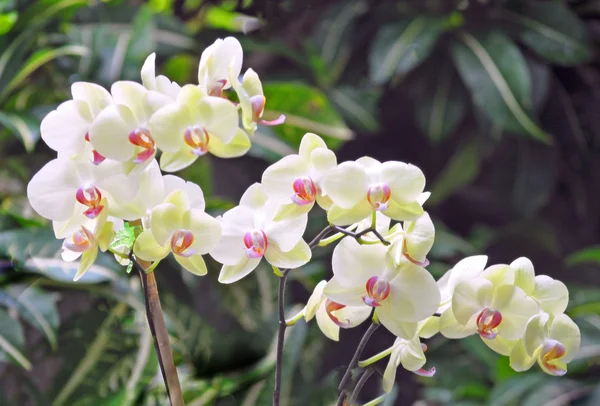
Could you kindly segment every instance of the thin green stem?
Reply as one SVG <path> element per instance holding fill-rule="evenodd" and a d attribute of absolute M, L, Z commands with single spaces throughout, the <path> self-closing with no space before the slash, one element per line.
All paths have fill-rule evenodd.
<path fill-rule="evenodd" d="M 363 406 L 374 406 L 378 405 L 384 401 L 387 395 L 385 394 L 376 398 L 369 402 L 364 404 Z"/>
<path fill-rule="evenodd" d="M 393 346 L 389 348 L 365 360 L 361 361 L 358 362 L 358 366 L 364 368 L 388 356 L 393 352 L 394 348 Z"/>
<path fill-rule="evenodd" d="M 291 326 L 295 324 L 301 319 L 304 317 L 304 309 L 294 316 L 290 318 L 285 320 L 287 326 Z"/>

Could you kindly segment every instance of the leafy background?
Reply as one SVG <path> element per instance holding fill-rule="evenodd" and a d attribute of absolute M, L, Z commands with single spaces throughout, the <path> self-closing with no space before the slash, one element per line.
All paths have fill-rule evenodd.
<path fill-rule="evenodd" d="M 452 342 L 438 336 L 429 341 L 428 360 L 439 372 L 429 380 L 401 371 L 386 405 L 600 405 L 600 286 L 599 197 L 600 174 L 600 74 L 598 67 L 600 0 L 412 0 L 285 1 L 117 0 L 3 0 L 0 7 L 0 405 L 164 405 L 166 399 L 145 317 L 138 279 L 117 266 L 113 259 L 104 256 L 78 284 L 71 283 L 77 264 L 64 264 L 57 256 L 60 247 L 45 221 L 34 213 L 24 197 L 27 180 L 54 154 L 38 140 L 40 118 L 68 97 L 70 83 L 83 79 L 108 86 L 117 79 L 137 80 L 144 57 L 156 50 L 160 71 L 179 83 L 194 83 L 200 52 L 216 38 L 235 34 L 246 49 L 245 66 L 252 66 L 265 81 L 268 115 L 287 114 L 286 125 L 259 130 L 249 156 L 229 162 L 205 157 L 180 175 L 201 185 L 208 197 L 208 210 L 216 215 L 229 208 L 271 162 L 295 150 L 307 130 L 322 135 L 343 161 L 367 154 L 381 160 L 395 159 L 415 163 L 425 171 L 432 196 L 427 205 L 438 230 L 429 268 L 437 278 L 464 256 L 487 252 L 492 263 L 508 262 L 521 255 L 531 257 L 538 271 L 566 281 L 572 294 L 568 312 L 578 322 L 583 334 L 582 349 L 563 379 L 548 378 L 535 368 L 524 374 L 513 373 L 506 359 L 489 351 L 477 337 Z M 215 282 L 219 266 L 211 262 L 209 276 L 200 279 L 181 272 L 176 263 L 164 263 L 157 272 L 187 405 L 268 405 L 273 382 L 276 279 L 266 266 L 235 285 L 224 287 Z M 290 405 L 331 405 L 342 364 L 347 363 L 365 327 L 342 332 L 340 344 L 326 341 L 314 323 L 291 328 L 286 347 L 283 400 Z M 294 272 L 287 312 L 298 311 L 316 283 L 329 275 L 330 250 L 320 249 L 311 264 Z M 393 343 L 391 334 L 379 330 L 365 352 L 374 354 Z M 381 394 L 380 379 L 372 378 L 360 397 L 365 402 Z M 306 235 L 315 235 L 325 223 L 324 213 L 314 212 Z"/>

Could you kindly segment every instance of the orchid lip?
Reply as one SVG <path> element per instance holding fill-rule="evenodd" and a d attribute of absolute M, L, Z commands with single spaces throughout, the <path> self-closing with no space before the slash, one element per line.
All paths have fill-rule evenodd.
<path fill-rule="evenodd" d="M 99 189 L 93 185 L 83 188 L 79 188 L 76 192 L 76 200 L 80 203 L 89 208 L 83 212 L 88 218 L 93 219 L 97 217 L 103 209 L 104 207 L 101 203 L 102 199 L 102 195 Z"/>
<path fill-rule="evenodd" d="M 254 122 L 258 122 L 262 116 L 266 103 L 266 97 L 263 95 L 256 95 L 251 97 L 250 98 L 250 102 L 252 109 L 252 117 Z"/>
<path fill-rule="evenodd" d="M 497 332 L 492 330 L 497 328 L 502 322 L 502 314 L 498 311 L 488 308 L 484 308 L 477 317 L 476 321 L 477 325 L 477 331 L 482 338 L 489 339 L 493 339 L 497 336 Z"/>
<path fill-rule="evenodd" d="M 194 241 L 194 236 L 192 232 L 184 229 L 180 229 L 175 231 L 171 237 L 170 244 L 171 250 L 173 254 L 178 255 L 184 257 L 189 257 L 195 254 L 196 250 L 190 248 Z"/>
<path fill-rule="evenodd" d="M 563 344 L 556 340 L 546 340 L 544 343 L 540 352 L 540 361 L 546 369 L 549 372 L 553 375 L 558 376 L 563 376 L 567 371 L 565 369 L 555 364 L 552 362 L 559 359 L 566 354 L 566 349 Z"/>
<path fill-rule="evenodd" d="M 364 303 L 371 307 L 376 307 L 380 306 L 382 301 L 386 299 L 389 296 L 391 288 L 390 284 L 385 280 L 377 276 L 373 276 L 367 280 L 366 287 L 367 295 L 362 297 Z"/>
<path fill-rule="evenodd" d="M 291 197 L 291 199 L 296 205 L 301 206 L 313 203 L 315 201 L 317 193 L 317 188 L 313 180 L 309 177 L 301 177 L 296 179 L 293 183 L 292 187 L 295 193 Z"/>
<path fill-rule="evenodd" d="M 218 97 L 223 97 L 223 92 L 224 88 L 227 84 L 227 80 L 223 79 L 221 80 L 217 80 L 214 85 L 209 88 L 207 92 L 209 96 Z"/>
<path fill-rule="evenodd" d="M 210 137 L 206 129 L 199 126 L 194 126 L 186 129 L 184 135 L 184 142 L 192 149 L 192 153 L 197 156 L 201 156 L 206 154 L 209 149 Z"/>
<path fill-rule="evenodd" d="M 246 248 L 245 251 L 247 258 L 258 258 L 263 257 L 268 247 L 268 238 L 263 230 L 251 230 L 253 231 L 246 232 L 243 238 L 243 241 Z"/>
<path fill-rule="evenodd" d="M 422 260 L 424 261 L 419 261 L 411 257 L 408 252 L 406 239 L 403 240 L 402 252 L 405 258 L 409 260 L 412 263 L 419 266 L 424 267 L 428 266 L 430 263 L 430 261 L 426 259 Z"/>
<path fill-rule="evenodd" d="M 420 370 L 414 371 L 412 371 L 416 374 L 420 376 L 427 377 L 432 377 L 434 376 L 436 372 L 436 368 L 434 367 L 430 368 L 432 369 L 427 370 L 423 368 L 418 369 Z"/>
<path fill-rule="evenodd" d="M 378 183 L 369 187 L 367 194 L 367 199 L 372 208 L 377 211 L 383 211 L 387 209 L 389 205 L 389 201 L 391 197 L 391 191 L 388 185 L 384 183 Z"/>
<path fill-rule="evenodd" d="M 336 325 L 342 328 L 350 328 L 352 325 L 348 320 L 344 321 L 340 321 L 337 317 L 332 314 L 332 312 L 345 308 L 347 306 L 327 299 L 325 305 L 325 309 L 328 316 Z"/>
<path fill-rule="evenodd" d="M 137 164 L 142 163 L 152 158 L 156 152 L 155 142 L 151 136 L 149 130 L 142 128 L 137 128 L 128 135 L 130 143 L 142 149 L 142 151 L 136 154 L 133 163 Z"/>
<path fill-rule="evenodd" d="M 79 253 L 87 251 L 94 243 L 94 237 L 93 233 L 84 226 L 80 226 L 80 230 L 75 231 L 71 237 L 71 241 L 65 240 L 63 246 L 67 249 L 74 252 L 79 252 Z"/>

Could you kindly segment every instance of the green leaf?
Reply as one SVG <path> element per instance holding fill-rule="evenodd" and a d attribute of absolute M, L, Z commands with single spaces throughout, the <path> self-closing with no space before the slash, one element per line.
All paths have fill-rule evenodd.
<path fill-rule="evenodd" d="M 584 22 L 563 2 L 533 2 L 516 2 L 512 9 L 505 9 L 501 11 L 501 16 L 516 26 L 520 40 L 540 56 L 553 63 L 568 66 L 580 64 L 590 60 L 593 52 L 588 35 L 588 30 Z"/>
<path fill-rule="evenodd" d="M 434 182 L 431 188 L 431 196 L 426 203 L 433 207 L 441 203 L 458 190 L 474 181 L 479 173 L 480 158 L 481 152 L 476 141 L 470 141 L 465 145 L 459 146 L 458 150 L 454 153 L 444 168 L 439 176 Z"/>
<path fill-rule="evenodd" d="M 576 251 L 567 256 L 564 261 L 567 266 L 573 266 L 588 263 L 600 265 L 600 246 L 591 246 Z"/>
<path fill-rule="evenodd" d="M 39 122 L 26 116 L 13 113 L 4 112 L 0 111 L 0 125 L 6 128 L 15 135 L 19 137 L 27 152 L 32 152 L 40 135 L 39 128 Z"/>
<path fill-rule="evenodd" d="M 59 315 L 56 303 L 59 296 L 55 293 L 50 293 L 33 286 L 27 287 L 20 285 L 10 286 L 6 291 L 0 290 L 0 303 L 16 310 L 24 320 L 42 332 L 45 336 L 53 350 L 57 350 L 57 332 L 59 325 Z"/>
<path fill-rule="evenodd" d="M 52 406 L 59 406 L 65 404 L 72 404 L 67 402 L 75 391 L 85 382 L 87 375 L 96 370 L 102 371 L 102 369 L 96 369 L 103 356 L 111 342 L 114 334 L 111 330 L 115 322 L 124 316 L 127 310 L 127 306 L 122 302 L 113 307 L 108 316 L 100 326 L 94 339 L 89 345 L 85 353 L 77 365 L 72 371 L 67 381 L 62 384 L 59 392 L 53 401 Z M 93 382 L 97 385 L 99 382 Z"/>
<path fill-rule="evenodd" d="M 15 10 L 11 12 L 5 13 L 0 14 L 0 36 L 4 35 L 10 31 L 12 29 L 18 18 L 18 14 Z"/>
<path fill-rule="evenodd" d="M 324 12 L 324 16 L 320 19 L 319 24 L 312 37 L 316 45 L 315 55 L 311 59 L 314 71 L 317 76 L 319 81 L 323 83 L 327 86 L 336 82 L 344 71 L 352 54 L 353 47 L 357 47 L 352 42 L 352 35 L 356 32 L 355 23 L 356 19 L 367 11 L 368 7 L 365 1 L 359 0 L 357 1 L 349 1 L 334 4 Z"/>
<path fill-rule="evenodd" d="M 31 55 L 22 65 L 19 70 L 5 86 L 0 93 L 0 101 L 4 98 L 20 85 L 36 70 L 47 63 L 57 58 L 64 56 L 83 56 L 87 54 L 88 50 L 86 47 L 78 45 L 67 45 L 55 48 L 47 48 L 38 50 Z"/>
<path fill-rule="evenodd" d="M 518 143 L 516 177 L 511 200 L 513 208 L 523 217 L 531 217 L 537 212 L 547 203 L 550 196 L 553 191 L 557 181 L 557 166 L 558 158 L 555 150 L 539 144 L 533 144 L 529 142 Z"/>
<path fill-rule="evenodd" d="M 386 82 L 394 75 L 405 75 L 422 62 L 429 56 L 440 35 L 444 28 L 445 20 L 438 18 L 421 16 L 409 21 L 399 22 L 382 27 L 375 38 L 369 53 L 369 77 L 376 83 L 380 84 Z"/>
<path fill-rule="evenodd" d="M 323 137 L 330 147 L 334 148 L 353 137 L 353 133 L 346 125 L 325 94 L 318 89 L 299 82 L 264 83 L 263 89 L 267 101 L 264 119 L 269 120 L 277 117 L 281 114 L 285 114 L 286 120 L 284 124 L 272 128 L 279 136 L 295 149 L 299 146 L 301 139 L 306 132 L 313 132 Z"/>
<path fill-rule="evenodd" d="M 6 311 L 0 309 L 0 362 L 10 362 L 19 365 L 25 369 L 29 370 L 33 367 L 31 363 L 22 352 L 24 345 L 24 337 L 21 325 L 18 321 L 10 317 Z"/>
<path fill-rule="evenodd" d="M 30 229 L 12 230 L 0 232 L 0 255 L 10 258 L 14 261 L 15 267 L 39 274 L 51 279 L 62 282 L 73 283 L 73 279 L 78 269 L 79 261 L 65 262 L 60 256 L 61 242 L 56 239 L 52 230 L 46 228 L 42 229 Z M 117 280 L 118 276 L 114 270 L 119 266 L 111 255 L 99 254 L 96 262 L 77 283 L 97 283 Z"/>
<path fill-rule="evenodd" d="M 214 6 L 213 7 L 209 7 L 205 10 L 204 21 L 207 27 L 217 29 L 226 30 L 232 32 L 241 32 L 245 34 L 254 31 L 260 28 L 262 24 L 258 18 L 249 16 L 221 8 L 223 7 Z"/>
<path fill-rule="evenodd" d="M 378 131 L 380 127 L 378 119 L 378 101 L 380 94 L 378 93 L 360 90 L 353 86 L 343 86 L 335 89 L 331 89 L 330 94 L 332 100 L 348 122 L 365 131 L 374 132 Z"/>
<path fill-rule="evenodd" d="M 537 387 L 545 378 L 544 374 L 536 373 L 523 373 L 518 376 L 503 381 L 495 385 L 491 392 L 489 397 L 490 401 L 489 406 L 500 406 L 517 405 L 519 401 L 527 391 Z"/>
<path fill-rule="evenodd" d="M 571 404 L 577 399 L 583 397 L 587 392 L 587 390 L 582 390 L 583 388 L 581 384 L 572 380 L 561 378 L 553 377 L 548 379 L 541 385 L 537 385 L 534 390 L 530 391 L 519 405 L 520 406 L 546 406 L 550 405 L 559 406 Z M 561 398 L 565 400 L 560 402 Z"/>
<path fill-rule="evenodd" d="M 464 32 L 459 34 L 460 42 L 455 42 L 452 48 L 452 56 L 463 81 L 469 89 L 474 103 L 480 107 L 494 123 L 510 131 L 521 134 L 528 135 L 542 142 L 551 143 L 551 137 L 542 130 L 529 115 L 532 109 L 531 84 L 530 74 L 526 62 L 518 48 L 507 36 L 499 32 L 492 31 L 485 34 L 471 34 Z"/>
<path fill-rule="evenodd" d="M 456 130 L 467 112 L 467 100 L 466 93 L 463 86 L 459 82 L 456 72 L 450 65 L 446 64 L 439 69 L 435 69 L 434 77 L 428 77 L 421 91 L 417 93 L 417 101 L 415 110 L 416 116 L 416 121 L 421 131 L 426 134 L 432 142 L 437 143 L 441 141 Z"/>

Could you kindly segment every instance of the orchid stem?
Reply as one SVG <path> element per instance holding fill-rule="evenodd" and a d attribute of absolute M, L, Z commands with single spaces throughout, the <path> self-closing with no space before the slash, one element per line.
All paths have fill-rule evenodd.
<path fill-rule="evenodd" d="M 367 368 L 361 376 L 357 384 L 350 397 L 350 404 L 354 404 L 354 402 L 356 402 L 358 396 L 364 385 L 369 378 L 373 373 L 375 371 L 371 368 Z"/>
<path fill-rule="evenodd" d="M 376 398 L 369 402 L 364 404 L 363 406 L 374 406 L 378 405 L 384 401 L 386 397 L 386 394 L 385 394 Z"/>
<path fill-rule="evenodd" d="M 285 337 L 285 331 L 288 325 L 285 318 L 285 311 L 284 307 L 285 303 L 285 290 L 287 279 L 291 270 L 292 269 L 282 269 L 280 271 L 282 275 L 279 279 L 278 302 L 278 329 L 276 355 L 275 382 L 273 397 L 273 406 L 279 406 L 280 404 L 281 385 L 284 343 Z M 315 248 L 323 238 L 325 238 L 331 231 L 335 230 L 334 226 L 328 226 L 318 233 L 312 241 L 308 244 L 311 249 Z M 299 316 L 297 316 L 292 319 L 296 319 Z"/>
<path fill-rule="evenodd" d="M 367 359 L 358 362 L 358 366 L 362 368 L 364 368 L 386 357 L 392 353 L 394 349 L 393 345 L 392 347 L 389 348 Z"/>
<path fill-rule="evenodd" d="M 134 259 L 132 255 L 132 260 L 140 275 L 146 307 L 147 320 L 151 331 L 161 371 L 171 406 L 184 406 L 183 396 L 176 368 L 174 364 L 172 350 L 169 339 L 158 291 L 157 284 L 154 272 L 147 273 L 146 270 L 152 266 L 149 262 Z"/>
<path fill-rule="evenodd" d="M 338 387 L 338 391 L 341 391 L 341 394 L 338 400 L 338 406 L 342 406 L 345 396 L 344 389 L 347 383 L 350 378 L 352 370 L 357 364 L 360 357 L 368 341 L 372 335 L 377 329 L 381 325 L 374 322 L 373 321 L 367 330 L 363 336 L 342 378 Z"/>

